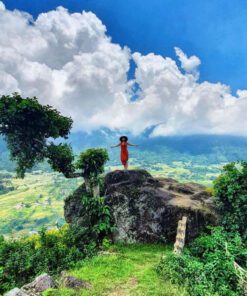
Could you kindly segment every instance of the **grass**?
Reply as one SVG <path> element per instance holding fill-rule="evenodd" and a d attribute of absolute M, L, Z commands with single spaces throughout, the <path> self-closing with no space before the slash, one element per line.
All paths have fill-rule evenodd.
<path fill-rule="evenodd" d="M 156 272 L 155 268 L 162 256 L 171 252 L 171 248 L 167 246 L 157 245 L 147 245 L 136 244 L 132 245 L 116 245 L 112 247 L 106 252 L 79 264 L 82 266 L 68 272 L 71 275 L 89 282 L 92 286 L 91 290 L 75 290 L 64 288 L 62 288 L 45 293 L 46 296 L 61 296 L 59 295 L 70 296 L 78 295 L 85 296 L 102 296 L 106 295 L 111 296 L 129 296 L 133 295 L 138 296 L 167 296 L 185 296 L 186 292 L 180 287 L 174 285 L 169 281 L 164 281 Z"/>

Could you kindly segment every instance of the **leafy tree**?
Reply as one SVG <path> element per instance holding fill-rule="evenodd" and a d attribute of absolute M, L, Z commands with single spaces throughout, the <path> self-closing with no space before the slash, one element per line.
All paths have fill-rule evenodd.
<path fill-rule="evenodd" d="M 79 159 L 77 163 L 77 168 L 82 170 L 82 172 L 85 182 L 86 188 L 88 192 L 93 191 L 93 195 L 95 196 L 99 196 L 99 175 L 104 172 L 104 166 L 105 162 L 109 159 L 108 154 L 106 150 L 101 148 L 98 148 L 94 149 L 88 149 L 84 152 L 81 153 Z"/>
<path fill-rule="evenodd" d="M 17 161 L 17 176 L 23 178 L 27 169 L 29 169 L 33 167 L 35 163 L 43 161 L 46 156 L 47 156 L 48 138 L 53 138 L 55 139 L 59 137 L 67 138 L 67 137 L 72 126 L 72 119 L 61 115 L 57 110 L 48 105 L 44 106 L 39 103 L 36 97 L 23 99 L 19 94 L 15 93 L 11 96 L 2 96 L 0 99 L 0 134 L 2 134 L 7 143 L 8 148 L 10 151 L 11 159 Z"/>
<path fill-rule="evenodd" d="M 245 241 L 247 238 L 247 173 L 247 162 L 240 162 L 238 163 L 231 163 L 226 165 L 223 169 L 223 173 L 215 180 L 214 184 L 214 188 L 215 200 L 216 206 L 220 215 L 220 219 L 221 223 L 227 231 L 231 231 L 233 232 L 238 231 Z"/>
<path fill-rule="evenodd" d="M 55 144 L 52 142 L 48 142 L 48 139 L 56 139 L 60 137 L 67 139 L 73 122 L 71 118 L 63 116 L 55 109 L 48 105 L 41 105 L 36 97 L 32 98 L 22 98 L 17 92 L 12 95 L 0 97 L 0 133 L 6 141 L 10 153 L 11 159 L 17 162 L 16 172 L 18 177 L 24 178 L 27 169 L 31 169 L 35 164 L 42 161 L 46 158 L 53 169 L 54 170 L 63 173 L 65 177 L 70 178 L 83 176 L 85 179 L 85 183 L 89 193 L 99 194 L 98 185 L 98 175 L 104 171 L 104 164 L 108 159 L 108 155 L 106 149 L 89 149 L 81 154 L 78 162 L 74 164 L 74 157 L 72 149 L 70 145 L 66 143 Z"/>
<path fill-rule="evenodd" d="M 67 178 L 74 177 L 76 177 L 75 172 L 74 174 L 75 168 L 73 164 L 74 158 L 73 152 L 71 146 L 65 143 L 56 145 L 52 142 L 47 148 L 47 152 L 48 162 L 51 166 L 53 170 L 63 173 Z M 81 177 L 81 174 L 77 175 Z"/>

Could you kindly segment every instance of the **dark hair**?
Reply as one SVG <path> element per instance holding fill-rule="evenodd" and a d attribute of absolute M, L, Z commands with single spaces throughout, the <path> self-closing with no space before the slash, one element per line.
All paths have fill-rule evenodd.
<path fill-rule="evenodd" d="M 121 136 L 119 139 L 121 143 L 124 139 L 127 143 L 128 140 L 128 137 L 126 136 Z"/>

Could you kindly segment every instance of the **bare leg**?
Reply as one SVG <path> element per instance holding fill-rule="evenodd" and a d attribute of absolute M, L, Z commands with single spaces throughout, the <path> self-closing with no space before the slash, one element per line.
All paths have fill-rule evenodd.
<path fill-rule="evenodd" d="M 128 162 L 126 162 L 125 166 L 124 164 L 124 169 L 127 170 L 128 170 Z"/>

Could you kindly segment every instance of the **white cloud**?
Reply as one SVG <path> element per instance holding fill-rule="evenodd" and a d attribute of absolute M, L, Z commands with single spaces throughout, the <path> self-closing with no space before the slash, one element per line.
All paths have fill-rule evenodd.
<path fill-rule="evenodd" d="M 154 126 L 152 136 L 165 135 L 201 133 L 247 135 L 247 118 L 245 114 L 247 109 L 247 90 L 239 90 L 236 97 L 231 95 L 229 87 L 220 83 L 198 82 L 200 59 L 195 56 L 188 57 L 180 48 L 174 48 L 181 63 L 182 72 L 171 58 L 153 54 L 143 55 L 136 53 L 131 54 L 129 49 L 113 43 L 106 33 L 106 28 L 94 13 L 89 12 L 71 13 L 61 7 L 49 12 L 40 14 L 35 21 L 29 14 L 17 10 L 9 12 L 0 1 L 0 94 L 7 94 L 17 91 L 26 96 L 37 96 L 41 102 L 50 104 L 57 108 L 63 113 L 72 117 L 74 121 L 74 130 L 84 130 L 88 131 L 104 127 L 127 131 L 137 134 L 142 132 L 147 128 Z M 136 62 L 135 80 L 128 81 L 127 76 L 131 57 Z M 138 91 L 139 98 L 135 101 L 131 101 L 132 91 L 131 86 L 137 84 L 141 87 Z"/>
<path fill-rule="evenodd" d="M 194 55 L 188 58 L 187 56 L 180 48 L 176 47 L 175 46 L 175 51 L 181 63 L 181 66 L 186 72 L 193 73 L 197 72 L 197 69 L 198 67 L 201 63 L 200 59 L 196 56 L 194 56 Z"/>
<path fill-rule="evenodd" d="M 5 6 L 3 2 L 1 0 L 0 3 L 0 11 L 1 11 L 5 10 Z"/>
<path fill-rule="evenodd" d="M 98 18 L 91 12 L 74 13 L 70 14 L 65 8 L 59 7 L 56 10 L 40 14 L 35 22 L 29 14 L 18 11 L 11 11 L 5 10 L 0 16 L 0 41 L 0 70 L 5 74 L 0 81 L 0 92 L 4 94 L 13 91 L 19 91 L 26 96 L 36 96 L 44 103 L 52 104 L 64 113 L 73 117 L 76 129 L 83 129 L 88 130 L 95 127 L 89 120 L 97 111 L 106 109 L 113 103 L 116 93 L 126 92 L 127 84 L 127 74 L 129 67 L 130 51 L 126 48 L 122 48 L 117 44 L 112 43 L 110 38 L 106 34 L 106 28 Z"/>

